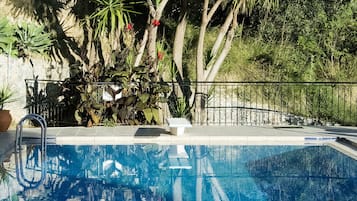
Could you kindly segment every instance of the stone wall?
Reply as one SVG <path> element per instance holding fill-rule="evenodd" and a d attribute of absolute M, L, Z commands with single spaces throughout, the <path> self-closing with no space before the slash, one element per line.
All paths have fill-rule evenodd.
<path fill-rule="evenodd" d="M 5 105 L 5 109 L 11 110 L 11 114 L 13 118 L 11 129 L 14 129 L 19 120 L 27 114 L 27 110 L 25 109 L 26 103 L 26 92 L 25 79 L 34 79 L 37 75 L 39 79 L 63 80 L 69 76 L 69 70 L 68 65 L 61 65 L 51 62 L 39 59 L 31 59 L 32 63 L 28 60 L 19 59 L 14 57 L 8 57 L 5 55 L 0 55 L 0 86 L 8 85 L 12 89 L 15 94 L 16 101 Z"/>

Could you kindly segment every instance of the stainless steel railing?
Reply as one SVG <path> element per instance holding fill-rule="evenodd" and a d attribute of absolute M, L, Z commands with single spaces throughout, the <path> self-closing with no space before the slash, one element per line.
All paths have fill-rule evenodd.
<path fill-rule="evenodd" d="M 16 171 L 16 175 L 18 183 L 25 188 L 35 188 L 37 187 L 44 182 L 46 174 L 46 162 L 47 138 L 46 134 L 47 126 L 46 120 L 40 115 L 36 114 L 29 114 L 22 118 L 18 124 L 16 128 L 15 151 Z M 36 122 L 40 124 L 41 128 L 41 167 L 40 165 L 41 171 L 40 176 L 37 180 L 34 178 L 29 179 L 25 173 L 24 169 L 22 153 L 23 131 L 23 125 L 26 120 L 35 120 Z"/>

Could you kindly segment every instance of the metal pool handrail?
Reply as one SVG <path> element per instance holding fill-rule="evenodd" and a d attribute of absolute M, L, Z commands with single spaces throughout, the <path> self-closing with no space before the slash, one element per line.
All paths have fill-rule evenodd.
<path fill-rule="evenodd" d="M 46 133 L 47 127 L 47 123 L 45 119 L 40 115 L 36 114 L 30 114 L 25 116 L 25 117 L 21 119 L 16 128 L 15 150 L 16 172 L 16 176 L 19 183 L 21 185 L 25 188 L 36 188 L 41 184 L 42 184 L 45 178 L 46 172 L 46 161 L 47 139 Z M 24 173 L 22 158 L 22 153 L 21 148 L 22 144 L 23 124 L 26 120 L 35 120 L 40 124 L 41 128 L 41 175 L 40 180 L 36 181 L 32 179 L 27 179 Z"/>

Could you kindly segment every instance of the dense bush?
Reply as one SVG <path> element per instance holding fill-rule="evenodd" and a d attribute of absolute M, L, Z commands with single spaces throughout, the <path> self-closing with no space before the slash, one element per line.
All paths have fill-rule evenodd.
<path fill-rule="evenodd" d="M 129 50 L 121 53 L 114 53 L 114 66 L 102 66 L 98 64 L 91 67 L 90 72 L 83 75 L 80 71 L 78 75 L 68 79 L 64 82 L 63 87 L 65 89 L 64 99 L 62 100 L 68 108 L 76 108 L 73 114 L 79 125 L 84 125 L 88 126 L 106 124 L 106 125 L 127 124 L 131 125 L 144 124 L 160 124 L 159 111 L 159 102 L 166 102 L 166 95 L 169 91 L 168 85 L 164 83 L 159 83 L 155 75 L 157 72 L 150 64 L 138 66 L 132 66 L 127 60 Z M 107 93 L 111 96 L 111 100 L 103 100 L 103 92 Z M 112 87 L 113 83 L 117 88 Z"/>

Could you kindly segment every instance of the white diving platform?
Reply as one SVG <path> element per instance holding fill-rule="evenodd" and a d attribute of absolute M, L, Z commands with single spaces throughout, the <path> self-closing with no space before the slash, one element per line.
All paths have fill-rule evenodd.
<path fill-rule="evenodd" d="M 175 135 L 179 136 L 184 134 L 184 132 L 185 128 L 190 127 L 192 127 L 191 123 L 185 118 L 168 118 L 167 121 L 168 125 L 170 129 L 170 132 L 174 135 Z"/>

